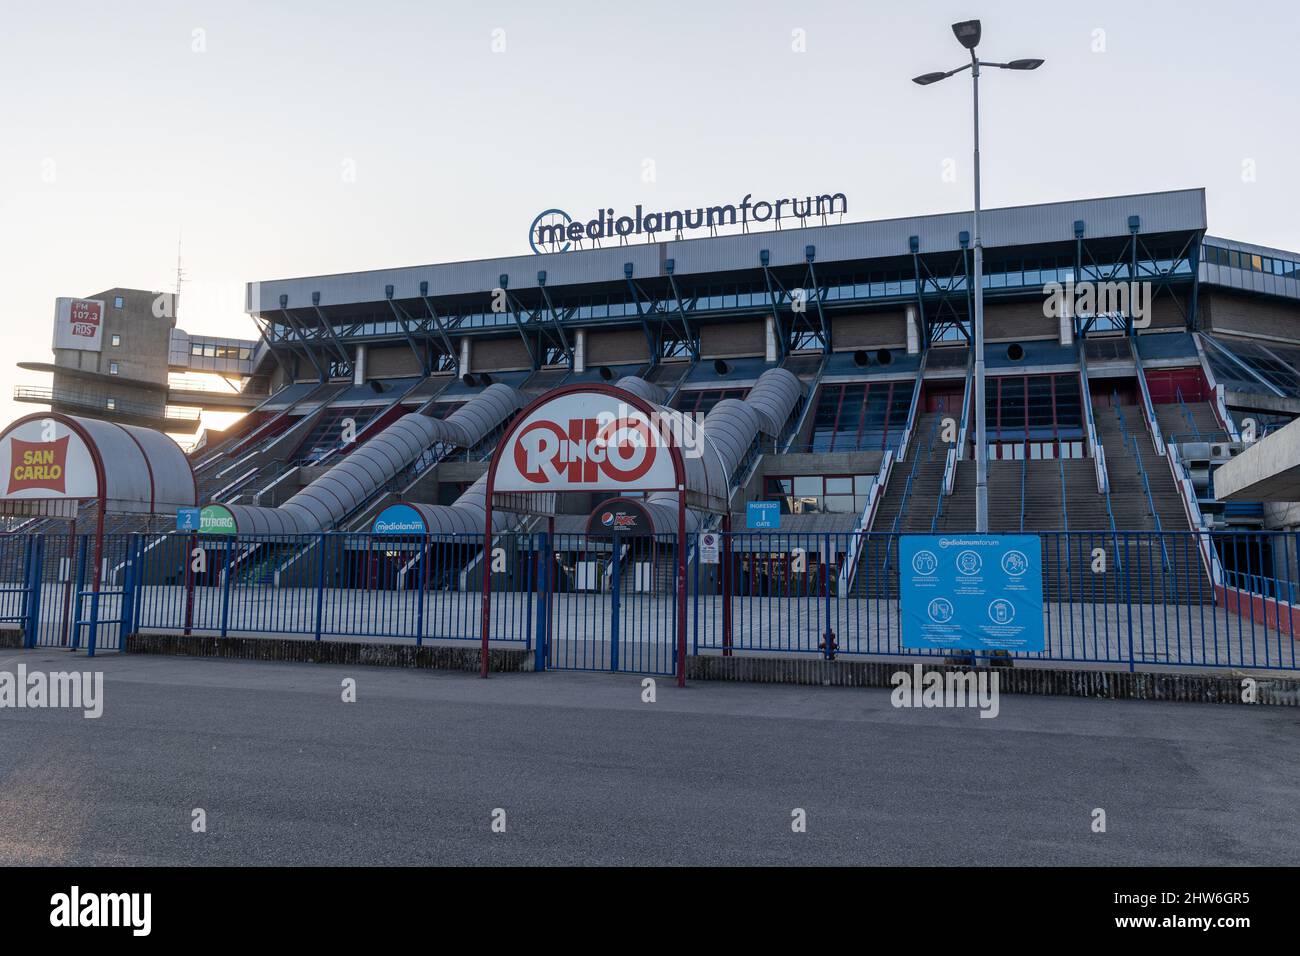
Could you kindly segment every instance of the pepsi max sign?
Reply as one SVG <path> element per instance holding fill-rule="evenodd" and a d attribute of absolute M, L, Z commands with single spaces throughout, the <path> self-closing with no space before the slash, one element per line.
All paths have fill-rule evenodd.
<path fill-rule="evenodd" d="M 619 498 L 604 502 L 594 510 L 588 520 L 587 531 L 589 535 L 607 536 L 620 534 L 637 536 L 651 534 L 654 530 L 652 521 L 643 507 L 636 500 Z"/>

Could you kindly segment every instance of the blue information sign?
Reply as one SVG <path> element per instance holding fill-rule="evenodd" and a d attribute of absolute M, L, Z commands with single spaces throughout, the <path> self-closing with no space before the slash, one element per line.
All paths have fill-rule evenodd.
<path fill-rule="evenodd" d="M 903 648 L 939 648 L 1039 652 L 1045 649 L 1044 636 L 1040 538 L 1034 535 L 904 535 L 900 547 L 900 595 Z"/>
<path fill-rule="evenodd" d="M 780 503 L 775 501 L 761 501 L 759 502 L 748 502 L 746 510 L 746 521 L 747 529 L 753 530 L 760 529 L 780 529 Z"/>
<path fill-rule="evenodd" d="M 178 508 L 177 515 L 177 522 L 176 527 L 178 531 L 196 532 L 200 530 L 201 522 L 201 509 L 196 507 L 190 508 Z"/>

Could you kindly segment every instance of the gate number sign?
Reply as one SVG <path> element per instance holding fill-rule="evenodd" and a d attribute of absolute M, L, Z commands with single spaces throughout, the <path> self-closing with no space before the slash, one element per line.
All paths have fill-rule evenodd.
<path fill-rule="evenodd" d="M 775 501 L 747 502 L 746 514 L 747 529 L 780 529 L 780 503 Z"/>
<path fill-rule="evenodd" d="M 903 647 L 908 649 L 937 648 L 1039 652 L 1045 650 L 1044 636 L 1040 538 L 1034 535 L 904 535 L 900 547 L 900 595 Z"/>

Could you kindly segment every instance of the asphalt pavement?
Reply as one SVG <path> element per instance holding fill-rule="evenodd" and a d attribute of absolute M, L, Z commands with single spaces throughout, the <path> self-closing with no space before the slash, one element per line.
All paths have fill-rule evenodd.
<path fill-rule="evenodd" d="M 1039 864 L 1300 864 L 1300 709 L 1112 701 L 1003 695 L 995 720 L 971 710 L 895 709 L 888 691 L 706 683 L 682 689 L 661 678 L 654 703 L 644 703 L 640 676 L 559 672 L 492 676 L 361 667 L 105 655 L 91 660 L 59 651 L 0 651 L 0 671 L 102 669 L 105 681 L 103 717 L 91 720 L 71 710 L 0 709 L 0 864 L 429 864 Z M 356 702 L 343 702 L 345 679 L 355 680 Z M 195 809 L 204 810 L 206 833 L 192 829 Z M 1097 809 L 1105 811 L 1106 832 L 1093 832 Z M 805 813 L 806 832 L 791 829 L 799 809 Z"/>

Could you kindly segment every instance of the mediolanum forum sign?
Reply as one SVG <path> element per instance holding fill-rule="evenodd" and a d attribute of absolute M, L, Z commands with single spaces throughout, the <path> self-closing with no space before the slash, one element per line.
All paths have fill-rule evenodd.
<path fill-rule="evenodd" d="M 632 214 L 617 215 L 614 208 L 597 209 L 593 217 L 585 221 L 577 220 L 561 209 L 549 209 L 536 216 L 530 228 L 530 245 L 535 253 L 564 252 L 584 240 L 614 239 L 645 235 L 651 238 L 662 232 L 673 234 L 700 229 L 739 226 L 746 229 L 751 223 L 779 225 L 783 220 L 797 219 L 799 226 L 805 226 L 810 216 L 820 217 L 847 214 L 847 200 L 845 194 L 837 192 L 799 197 L 753 201 L 753 194 L 747 194 L 738 202 L 686 209 L 646 212 L 641 204 L 636 205 Z"/>

